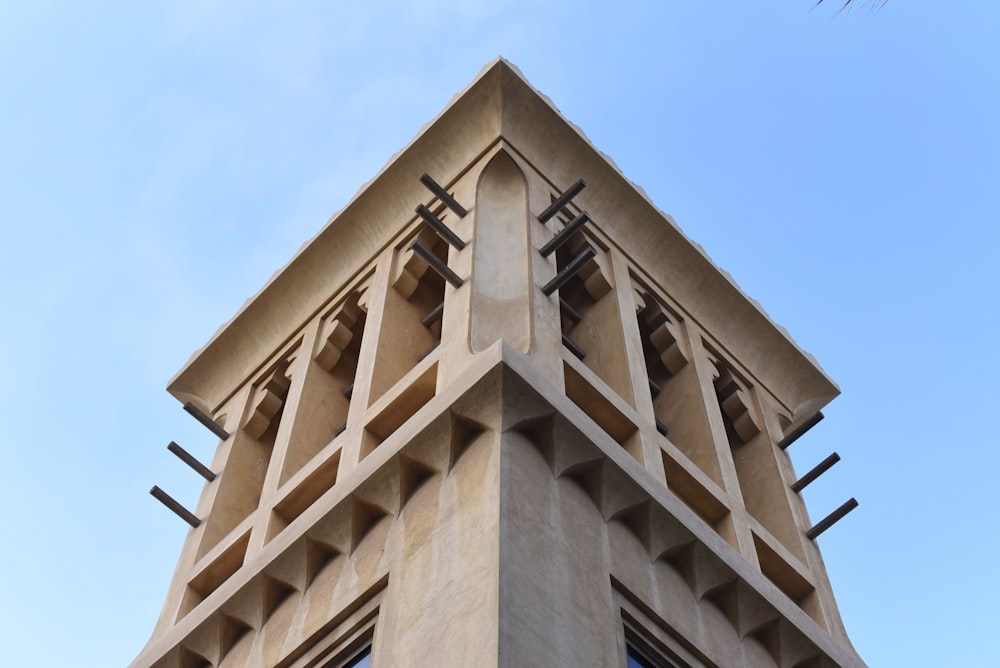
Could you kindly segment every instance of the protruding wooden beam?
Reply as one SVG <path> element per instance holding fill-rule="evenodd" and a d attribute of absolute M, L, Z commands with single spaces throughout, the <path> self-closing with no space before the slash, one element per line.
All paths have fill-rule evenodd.
<path fill-rule="evenodd" d="M 418 363 L 424 359 L 434 351 L 440 344 L 440 340 L 437 340 L 426 350 L 418 356 L 417 361 Z"/>
<path fill-rule="evenodd" d="M 421 183 L 426 187 L 443 203 L 460 217 L 464 217 L 468 211 L 461 205 L 441 186 L 425 172 L 420 178 Z"/>
<path fill-rule="evenodd" d="M 411 244 L 410 248 L 428 264 L 430 268 L 455 287 L 460 287 L 464 284 L 464 280 L 448 267 L 446 263 L 442 260 L 429 248 L 418 239 Z"/>
<path fill-rule="evenodd" d="M 791 486 L 792 491 L 799 493 L 808 485 L 829 469 L 835 464 L 840 461 L 840 457 L 838 453 L 834 452 L 795 482 Z"/>
<path fill-rule="evenodd" d="M 853 497 L 847 501 L 814 526 L 807 531 L 806 535 L 809 540 L 814 540 L 859 505 L 856 499 Z"/>
<path fill-rule="evenodd" d="M 582 361 L 585 357 L 586 353 L 581 347 L 564 334 L 562 336 L 562 344 L 575 356 Z"/>
<path fill-rule="evenodd" d="M 651 393 L 651 397 L 655 399 L 662 391 L 662 389 L 652 378 L 647 378 L 649 388 Z"/>
<path fill-rule="evenodd" d="M 794 442 L 822 420 L 824 417 L 823 412 L 819 411 L 813 416 L 806 420 L 796 427 L 778 443 L 778 447 L 783 450 L 788 448 Z"/>
<path fill-rule="evenodd" d="M 421 323 L 423 326 L 428 328 L 442 317 L 444 303 L 443 301 L 421 319 Z"/>
<path fill-rule="evenodd" d="M 203 425 L 211 431 L 218 437 L 223 440 L 227 440 L 230 436 L 228 432 L 220 426 L 209 416 L 202 411 L 191 402 L 187 402 L 183 405 L 183 409 L 191 415 Z"/>
<path fill-rule="evenodd" d="M 542 288 L 543 294 L 549 296 L 561 287 L 580 271 L 592 258 L 596 256 L 596 252 L 594 248 L 588 244 L 585 249 L 578 254 L 570 263 Z"/>
<path fill-rule="evenodd" d="M 582 321 L 582 315 L 577 311 L 564 299 L 560 296 L 560 303 L 562 314 L 566 316 L 575 325 Z"/>
<path fill-rule="evenodd" d="M 425 222 L 432 229 L 443 239 L 450 245 L 454 247 L 458 250 L 464 249 L 466 245 L 462 239 L 432 212 L 423 204 L 419 204 L 415 210 Z"/>
<path fill-rule="evenodd" d="M 175 442 L 171 441 L 166 448 L 189 466 L 196 472 L 209 482 L 215 480 L 216 474 L 198 460 Z"/>
<path fill-rule="evenodd" d="M 586 187 L 585 181 L 581 178 L 564 192 L 537 217 L 540 222 L 545 223 L 572 200 L 578 194 Z"/>
<path fill-rule="evenodd" d="M 577 216 L 538 250 L 543 257 L 547 257 L 553 252 L 563 245 L 581 228 L 589 221 L 589 213 L 583 212 Z"/>
<path fill-rule="evenodd" d="M 200 525 L 201 520 L 160 488 L 154 485 L 150 491 L 151 495 L 162 503 L 169 509 L 195 529 Z"/>

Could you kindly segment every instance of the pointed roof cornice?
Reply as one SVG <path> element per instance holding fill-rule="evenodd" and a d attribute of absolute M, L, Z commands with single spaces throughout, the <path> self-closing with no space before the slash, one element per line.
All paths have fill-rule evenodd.
<path fill-rule="evenodd" d="M 671 217 L 660 211 L 640 188 L 630 182 L 610 158 L 596 149 L 580 129 L 566 120 L 551 101 L 532 87 L 515 66 L 498 56 L 366 184 L 312 239 L 197 352 L 169 383 L 168 390 L 181 401 L 193 401 L 213 411 L 277 349 L 289 341 L 368 260 L 384 250 L 404 224 L 413 217 L 413 204 L 427 198 L 419 178 L 424 172 L 454 178 L 500 138 L 507 141 L 553 183 L 566 186 L 582 176 L 587 180 L 586 207 L 637 266 L 641 267 L 742 365 L 748 368 L 789 408 L 817 409 L 839 393 L 839 389 L 812 358 L 714 263 L 699 246 L 686 237 Z"/>

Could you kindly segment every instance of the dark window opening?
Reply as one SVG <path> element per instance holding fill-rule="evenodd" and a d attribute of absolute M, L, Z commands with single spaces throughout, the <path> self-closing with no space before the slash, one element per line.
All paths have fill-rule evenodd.
<path fill-rule="evenodd" d="M 627 668 L 677 668 L 675 664 L 669 662 L 659 657 L 653 658 L 653 653 L 642 650 L 630 644 L 627 647 Z"/>

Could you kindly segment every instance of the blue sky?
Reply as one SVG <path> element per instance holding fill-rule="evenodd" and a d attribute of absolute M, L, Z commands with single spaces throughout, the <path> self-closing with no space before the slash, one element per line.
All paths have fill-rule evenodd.
<path fill-rule="evenodd" d="M 172 374 L 396 152 L 496 55 L 505 56 L 760 303 L 839 383 L 844 393 L 826 411 L 827 419 L 792 448 L 800 474 L 836 449 L 844 460 L 805 492 L 814 521 L 854 495 L 862 506 L 819 539 L 845 623 L 861 655 L 873 666 L 995 666 L 992 639 L 1000 625 L 1000 542 L 995 503 L 1000 456 L 996 424 L 998 245 L 1000 4 L 983 0 L 962 3 L 892 0 L 879 12 L 812 6 L 811 1 L 699 3 L 687 0 L 652 2 L 395 2 L 16 3 L 0 0 L 0 339 L 3 483 L 0 503 L 7 513 L 0 560 L 0 666 L 124 666 L 140 651 L 153 627 L 187 528 L 146 493 L 155 482 L 192 508 L 201 492 L 200 479 L 164 449 L 171 439 L 208 461 L 217 443 L 162 389 Z"/>

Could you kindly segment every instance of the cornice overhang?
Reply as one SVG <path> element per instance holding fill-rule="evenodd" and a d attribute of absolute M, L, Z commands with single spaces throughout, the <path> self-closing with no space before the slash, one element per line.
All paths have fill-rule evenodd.
<path fill-rule="evenodd" d="M 318 233 L 189 360 L 168 385 L 169 392 L 182 401 L 193 401 L 211 412 L 301 328 L 363 265 L 389 245 L 392 239 L 413 217 L 413 205 L 428 198 L 419 178 L 425 171 L 450 184 L 500 138 L 512 146 L 559 190 L 583 176 L 589 185 L 579 199 L 624 254 L 640 267 L 704 329 L 790 409 L 814 411 L 835 397 L 840 391 L 810 355 L 806 353 L 694 243 L 684 235 L 671 217 L 659 211 L 642 190 L 627 180 L 611 159 L 596 149 L 578 128 L 566 121 L 551 102 L 531 86 L 514 66 L 501 58 L 493 62 L 370 181 Z"/>

